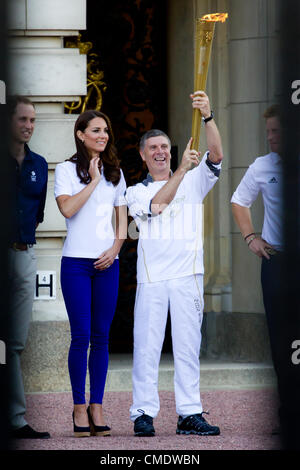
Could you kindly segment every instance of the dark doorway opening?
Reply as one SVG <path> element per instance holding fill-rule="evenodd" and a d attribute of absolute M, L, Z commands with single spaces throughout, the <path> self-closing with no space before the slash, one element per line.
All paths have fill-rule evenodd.
<path fill-rule="evenodd" d="M 103 81 L 105 85 L 102 91 L 103 100 L 101 110 L 110 117 L 112 124 L 121 165 L 128 186 L 141 181 L 147 173 L 138 152 L 139 141 L 144 132 L 152 128 L 158 128 L 168 132 L 167 123 L 167 92 L 166 17 L 167 2 L 163 0 L 121 0 L 99 1 L 87 0 L 87 30 L 82 33 L 82 41 L 92 42 L 92 52 L 97 54 L 98 67 L 103 71 Z M 110 351 L 115 353 L 122 352 L 133 352 L 133 316 L 136 285 L 136 256 L 137 241 L 128 237 L 120 253 L 120 284 L 117 310 L 112 324 L 110 338 Z M 164 351 L 170 349 L 170 327 L 168 322 Z M 173 150 L 175 166 L 177 161 L 176 149 Z"/>

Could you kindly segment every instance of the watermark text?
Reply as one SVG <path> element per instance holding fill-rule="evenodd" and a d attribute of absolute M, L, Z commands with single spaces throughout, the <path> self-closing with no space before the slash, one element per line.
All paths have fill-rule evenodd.
<path fill-rule="evenodd" d="M 293 104 L 298 105 L 300 102 L 300 80 L 294 80 L 291 86 L 293 90 L 295 90 L 292 94 L 291 99 Z"/>
<path fill-rule="evenodd" d="M 0 104 L 5 104 L 6 102 L 6 86 L 4 81 L 2 80 L 0 80 Z"/>
<path fill-rule="evenodd" d="M 0 340 L 0 364 L 6 364 L 6 346 L 4 341 Z"/>
<path fill-rule="evenodd" d="M 291 348 L 295 350 L 292 354 L 291 359 L 292 363 L 295 365 L 296 365 L 300 364 L 300 340 L 294 340 L 291 346 Z"/>

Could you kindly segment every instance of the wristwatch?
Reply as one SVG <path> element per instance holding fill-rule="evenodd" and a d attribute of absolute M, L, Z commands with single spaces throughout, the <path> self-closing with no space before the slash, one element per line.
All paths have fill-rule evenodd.
<path fill-rule="evenodd" d="M 213 119 L 214 115 L 213 111 L 211 111 L 211 115 L 210 116 L 206 118 L 202 117 L 203 122 L 206 123 Z"/>

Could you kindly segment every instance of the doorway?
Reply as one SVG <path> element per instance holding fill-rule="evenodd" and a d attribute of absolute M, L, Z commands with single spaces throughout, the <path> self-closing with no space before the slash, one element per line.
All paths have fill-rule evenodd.
<path fill-rule="evenodd" d="M 82 34 L 82 41 L 92 42 L 92 53 L 96 54 L 98 66 L 103 73 L 102 105 L 101 110 L 109 116 L 111 120 L 121 166 L 128 186 L 135 184 L 145 178 L 147 172 L 139 155 L 138 148 L 139 141 L 144 132 L 152 128 L 158 128 L 168 132 L 167 121 L 167 95 L 166 91 L 167 75 L 166 28 L 167 2 L 163 0 L 121 0 L 99 1 L 87 0 L 87 29 Z M 118 303 L 110 334 L 110 351 L 114 353 L 133 352 L 133 317 L 136 283 L 137 241 L 128 237 L 120 253 L 120 279 Z M 169 321 L 163 350 L 169 350 L 170 346 Z"/>

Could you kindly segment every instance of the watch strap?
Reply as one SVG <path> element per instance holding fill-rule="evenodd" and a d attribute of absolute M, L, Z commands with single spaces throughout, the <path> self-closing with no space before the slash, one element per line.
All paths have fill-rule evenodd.
<path fill-rule="evenodd" d="M 211 115 L 209 117 L 205 118 L 203 117 L 202 119 L 204 123 L 206 123 L 213 119 L 214 115 L 213 111 L 211 111 Z"/>

